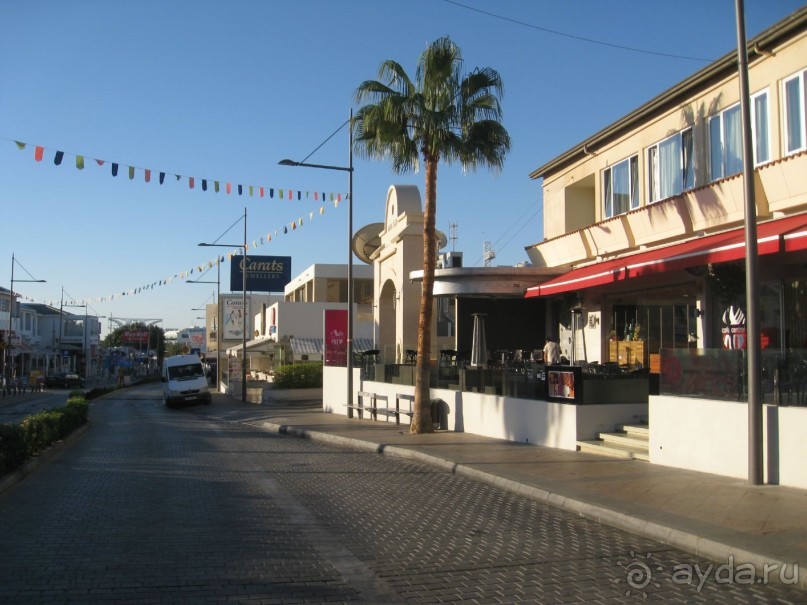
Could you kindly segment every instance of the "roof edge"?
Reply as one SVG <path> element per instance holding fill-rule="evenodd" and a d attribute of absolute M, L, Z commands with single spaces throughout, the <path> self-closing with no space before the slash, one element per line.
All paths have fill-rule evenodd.
<path fill-rule="evenodd" d="M 565 167 L 590 153 L 593 147 L 600 146 L 615 138 L 621 133 L 654 116 L 680 104 L 682 98 L 690 97 L 694 93 L 712 83 L 725 78 L 738 70 L 735 49 L 662 93 L 641 106 L 530 173 L 529 177 L 534 180 Z M 759 34 L 747 42 L 749 64 L 762 58 L 768 51 L 765 46 L 779 43 L 792 37 L 797 33 L 807 29 L 807 7 L 803 7 Z"/>

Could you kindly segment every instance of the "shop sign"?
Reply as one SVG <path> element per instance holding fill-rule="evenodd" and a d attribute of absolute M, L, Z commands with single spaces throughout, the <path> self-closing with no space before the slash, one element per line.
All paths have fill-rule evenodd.
<path fill-rule="evenodd" d="M 241 358 L 237 357 L 228 357 L 228 382 L 242 382 L 242 362 Z"/>
<path fill-rule="evenodd" d="M 573 370 L 565 371 L 550 369 L 547 372 L 547 380 L 548 396 L 551 398 L 558 398 L 570 400 L 575 400 L 575 373 Z"/>
<path fill-rule="evenodd" d="M 224 323 L 223 340 L 240 340 L 244 338 L 245 318 L 249 312 L 249 298 L 247 301 L 247 311 L 243 309 L 244 304 L 243 297 L 220 297 L 224 304 L 224 313 L 223 317 Z"/>
<path fill-rule="evenodd" d="M 132 330 L 126 330 L 123 332 L 122 339 L 123 343 L 128 344 L 147 344 L 149 341 L 149 330 Z"/>
<path fill-rule="evenodd" d="M 234 292 L 243 290 L 243 275 L 246 270 L 246 290 L 253 292 L 283 292 L 286 286 L 291 280 L 291 257 L 285 256 L 251 256 L 235 255 L 231 257 L 230 290 Z"/>
<path fill-rule="evenodd" d="M 347 310 L 327 310 L 323 312 L 325 317 L 324 326 L 324 365 L 329 366 L 336 366 L 347 367 Z"/>
<path fill-rule="evenodd" d="M 740 308 L 732 305 L 725 310 L 722 316 L 722 337 L 724 349 L 745 349 L 747 340 L 746 327 L 746 317 L 744 311 Z"/>

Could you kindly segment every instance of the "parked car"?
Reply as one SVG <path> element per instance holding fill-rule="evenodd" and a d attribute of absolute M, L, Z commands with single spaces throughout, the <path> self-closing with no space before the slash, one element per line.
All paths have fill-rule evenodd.
<path fill-rule="evenodd" d="M 46 387 L 55 388 L 80 388 L 84 387 L 85 383 L 84 379 L 80 376 L 74 373 L 64 372 L 58 372 L 47 375 L 44 382 Z"/>

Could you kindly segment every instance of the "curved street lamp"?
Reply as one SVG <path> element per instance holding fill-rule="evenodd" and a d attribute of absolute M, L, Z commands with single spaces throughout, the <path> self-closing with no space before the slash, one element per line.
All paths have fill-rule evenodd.
<path fill-rule="evenodd" d="M 247 282 L 246 262 L 242 272 L 242 305 L 243 309 L 242 330 L 242 401 L 247 402 L 247 370 L 246 366 L 247 358 L 246 335 L 247 331 L 247 304 L 246 300 Z M 244 237 L 243 244 L 237 244 L 199 243 L 198 246 L 205 247 L 214 247 L 243 248 L 244 252 L 244 258 L 246 261 L 247 243 L 247 208 L 245 207 L 243 216 L 244 222 Z M 220 352 L 217 344 L 217 386 L 218 384 L 218 374 L 220 371 L 218 363 Z M 220 330 L 221 326 L 217 332 L 217 342 Z M 219 308 L 217 307 L 217 315 L 219 315 Z M 221 303 L 219 299 L 217 305 Z"/>
<path fill-rule="evenodd" d="M 9 384 L 12 376 L 8 369 L 8 351 L 11 345 L 11 337 L 13 317 L 14 301 L 14 283 L 46 283 L 46 280 L 32 279 L 20 279 L 14 279 L 14 270 L 15 264 L 20 264 L 12 253 L 12 260 L 10 286 L 9 297 L 9 316 L 8 329 L 6 335 L 6 347 L 4 350 L 4 369 L 8 374 L 8 380 L 7 384 Z M 24 267 L 22 268 L 28 273 Z"/>
<path fill-rule="evenodd" d="M 348 332 L 347 339 L 347 415 L 352 418 L 352 410 L 351 406 L 353 390 L 353 305 L 354 295 L 353 272 L 353 253 L 352 249 L 353 227 L 353 134 L 352 126 L 353 112 L 351 108 L 348 124 L 349 128 L 349 163 L 347 167 L 299 162 L 288 159 L 284 159 L 278 162 L 279 165 L 288 166 L 313 168 L 329 170 L 344 171 L 349 173 L 348 214 L 348 236 L 347 240 L 348 252 L 348 317 L 347 328 Z"/>

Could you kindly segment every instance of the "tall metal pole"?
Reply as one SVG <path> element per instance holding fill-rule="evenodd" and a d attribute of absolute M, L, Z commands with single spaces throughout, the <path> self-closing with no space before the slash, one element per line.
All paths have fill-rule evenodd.
<path fill-rule="evenodd" d="M 13 290 L 14 284 L 14 273 L 15 257 L 12 253 L 11 279 L 10 283 L 9 306 L 9 323 L 8 327 L 6 349 L 5 348 L 6 358 L 6 365 L 8 366 L 10 360 L 12 368 L 6 368 L 7 378 L 7 385 L 10 386 L 13 375 L 13 368 L 14 357 L 10 354 L 11 348 L 11 337 L 13 317 L 14 294 Z"/>
<path fill-rule="evenodd" d="M 220 273 L 221 257 L 217 254 L 217 288 L 216 311 L 216 322 L 215 326 L 216 332 L 216 355 L 217 359 L 216 368 L 216 378 L 215 382 L 216 392 L 219 392 L 220 387 L 221 357 L 220 353 L 221 347 L 221 321 L 222 317 L 220 305 Z"/>
<path fill-rule="evenodd" d="M 278 162 L 279 165 L 317 168 L 322 169 L 344 171 L 349 171 L 348 213 L 348 297 L 348 313 L 347 358 L 346 362 L 347 370 L 347 404 L 349 407 L 352 402 L 353 382 L 353 304 L 354 298 L 352 241 L 353 235 L 353 133 L 352 128 L 353 112 L 351 108 L 348 122 L 350 130 L 349 137 L 349 167 L 307 163 L 284 159 Z M 348 407 L 347 413 L 348 417 L 352 417 L 352 409 Z M 342 128 L 344 123 L 337 131 Z"/>
<path fill-rule="evenodd" d="M 84 372 L 85 386 L 89 386 L 89 344 L 88 340 L 89 336 L 88 331 L 88 308 L 86 304 L 84 306 L 85 310 L 84 327 L 84 341 L 83 345 L 84 353 L 84 361 L 85 365 Z"/>
<path fill-rule="evenodd" d="M 746 340 L 747 362 L 748 400 L 748 481 L 751 485 L 763 484 L 762 445 L 761 364 L 761 346 L 759 332 L 759 316 L 757 302 L 758 251 L 757 242 L 756 208 L 753 175 L 753 161 L 746 38 L 744 18 L 744 0 L 735 0 L 738 54 L 738 66 L 743 143 L 743 169 L 745 204 L 746 285 Z"/>
<path fill-rule="evenodd" d="M 246 347 L 247 317 L 247 257 L 247 209 L 245 206 L 244 213 L 244 251 L 242 273 L 242 305 L 243 309 L 242 324 L 242 401 L 247 402 L 247 351 Z"/>
<path fill-rule="evenodd" d="M 353 131 L 352 127 L 353 113 L 351 108 L 349 123 L 349 178 L 348 221 L 348 321 L 347 328 L 348 332 L 347 339 L 347 399 L 346 403 L 348 411 L 351 412 L 353 385 L 353 314 L 354 296 L 352 239 L 353 235 Z"/>

